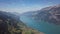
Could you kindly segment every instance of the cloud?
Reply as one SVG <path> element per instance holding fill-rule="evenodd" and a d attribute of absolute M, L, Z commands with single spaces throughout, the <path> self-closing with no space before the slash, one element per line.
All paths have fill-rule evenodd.
<path fill-rule="evenodd" d="M 12 8 L 14 7 L 8 8 L 10 7 L 4 8 L 0 8 L 0 10 L 10 12 L 14 12 L 23 13 L 29 11 L 34 11 L 42 9 L 41 8 L 41 7 L 37 5 L 32 5 L 34 6 L 28 6 L 20 7 L 16 7 Z"/>

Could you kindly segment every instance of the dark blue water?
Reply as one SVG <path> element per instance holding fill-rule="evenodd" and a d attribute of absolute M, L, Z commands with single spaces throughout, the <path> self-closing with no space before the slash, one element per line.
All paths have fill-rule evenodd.
<path fill-rule="evenodd" d="M 31 18 L 30 18 L 26 16 L 22 16 L 20 17 L 21 21 L 22 21 L 29 27 L 34 28 L 32 29 L 37 29 L 38 31 L 43 32 L 46 34 L 60 34 L 60 25 L 58 25 L 50 24 L 41 20 L 41 22 L 39 23 Z"/>

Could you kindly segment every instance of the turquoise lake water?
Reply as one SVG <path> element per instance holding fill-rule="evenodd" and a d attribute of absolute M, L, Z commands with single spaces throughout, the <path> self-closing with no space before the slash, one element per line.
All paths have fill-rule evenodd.
<path fill-rule="evenodd" d="M 22 16 L 20 17 L 21 21 L 23 21 L 27 26 L 37 30 L 41 32 L 44 32 L 46 34 L 60 34 L 60 25 L 49 24 L 49 23 L 42 21 L 39 23 L 31 18 L 30 18 L 26 16 Z"/>

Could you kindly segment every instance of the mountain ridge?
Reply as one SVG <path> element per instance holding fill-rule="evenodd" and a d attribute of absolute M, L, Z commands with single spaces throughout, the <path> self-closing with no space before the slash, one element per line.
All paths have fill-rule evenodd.
<path fill-rule="evenodd" d="M 24 14 L 24 15 L 29 17 L 38 21 L 42 20 L 53 24 L 60 25 L 60 4 L 58 5 L 56 5 L 43 8 L 40 10 L 33 12 L 28 12 Z M 30 14 L 29 15 L 29 13 L 30 13 Z"/>
<path fill-rule="evenodd" d="M 34 29 L 28 27 L 20 20 L 20 16 L 18 15 L 16 15 L 12 13 L 1 11 L 0 12 L 0 34 L 30 34 L 32 33 L 36 34 L 40 34 L 40 32 Z"/>

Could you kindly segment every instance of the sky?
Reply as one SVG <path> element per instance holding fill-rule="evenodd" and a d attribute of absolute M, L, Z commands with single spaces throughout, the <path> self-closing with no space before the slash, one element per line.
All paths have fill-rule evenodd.
<path fill-rule="evenodd" d="M 22 13 L 30 11 L 34 11 L 39 10 L 45 7 L 54 5 L 59 4 L 60 4 L 60 0 L 0 0 L 0 11 L 2 11 L 13 12 Z"/>

